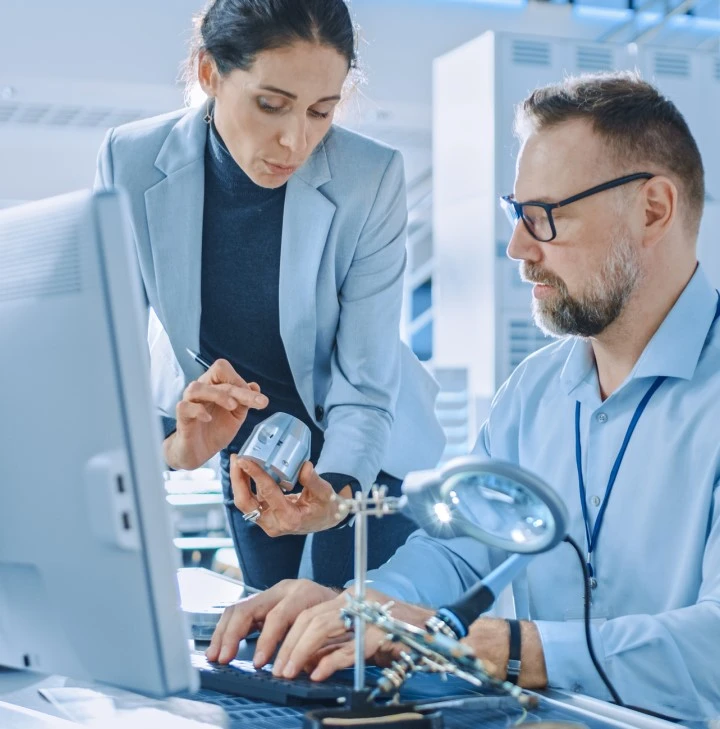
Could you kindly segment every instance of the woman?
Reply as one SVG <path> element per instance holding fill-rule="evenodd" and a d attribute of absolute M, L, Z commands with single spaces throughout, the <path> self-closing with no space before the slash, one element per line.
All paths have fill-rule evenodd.
<path fill-rule="evenodd" d="M 353 24 L 344 0 L 214 0 L 200 18 L 191 60 L 208 101 L 202 110 L 185 110 L 110 130 L 99 155 L 98 186 L 123 188 L 128 194 L 140 268 L 151 312 L 151 352 L 158 405 L 177 420 L 165 443 L 165 458 L 171 468 L 195 468 L 219 451 L 229 523 L 245 580 L 257 588 L 297 575 L 307 532 L 313 532 L 312 561 L 315 580 L 338 586 L 351 576 L 352 530 L 339 528 L 333 492 L 346 496 L 377 481 L 396 494 L 406 471 L 435 465 L 445 442 L 433 410 L 437 386 L 398 336 L 405 254 L 406 208 L 402 160 L 398 152 L 331 124 L 348 75 L 356 64 Z M 233 458 L 256 424 L 278 410 L 302 419 L 312 431 L 312 462 L 300 474 L 301 493 L 286 495 L 252 463 Z M 369 537 L 369 565 L 375 566 L 388 559 L 413 528 L 403 517 L 373 521 Z M 205 374 L 185 350 L 197 351 L 213 365 Z"/>

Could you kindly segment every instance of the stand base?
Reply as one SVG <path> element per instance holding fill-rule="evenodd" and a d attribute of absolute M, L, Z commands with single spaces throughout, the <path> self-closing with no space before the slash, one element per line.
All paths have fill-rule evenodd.
<path fill-rule="evenodd" d="M 413 704 L 405 704 L 381 706 L 368 705 L 366 696 L 362 700 L 364 704 L 353 708 L 352 700 L 347 708 L 321 710 L 309 712 L 305 715 L 303 723 L 304 729 L 320 729 L 340 726 L 345 727 L 367 727 L 371 729 L 443 729 L 444 725 L 443 717 L 439 711 L 424 712 Z M 362 696 L 362 692 L 357 692 L 359 701 Z"/>

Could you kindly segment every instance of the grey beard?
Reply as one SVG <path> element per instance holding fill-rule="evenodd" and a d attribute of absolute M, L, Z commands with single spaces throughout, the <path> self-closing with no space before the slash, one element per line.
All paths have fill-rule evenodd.
<path fill-rule="evenodd" d="M 640 267 L 634 250 L 626 235 L 616 240 L 601 270 L 592 277 L 584 294 L 579 299 L 570 296 L 563 281 L 553 278 L 549 283 L 557 288 L 557 294 L 549 300 L 533 300 L 533 315 L 536 325 L 547 335 L 558 337 L 570 336 L 589 337 L 598 335 L 618 318 L 635 288 L 640 277 Z M 525 271 L 528 278 L 537 280 L 543 276 L 534 277 L 528 273 L 532 270 L 529 266 Z"/>

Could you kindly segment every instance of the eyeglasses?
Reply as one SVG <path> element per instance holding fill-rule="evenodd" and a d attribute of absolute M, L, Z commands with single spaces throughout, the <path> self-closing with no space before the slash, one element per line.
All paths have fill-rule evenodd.
<path fill-rule="evenodd" d="M 522 203 L 517 202 L 511 194 L 500 198 L 500 203 L 514 230 L 521 218 L 529 233 L 537 240 L 541 242 L 549 242 L 555 239 L 557 235 L 552 210 L 559 208 L 593 195 L 640 179 L 647 180 L 655 176 L 650 173 L 644 172 L 621 177 L 593 187 L 556 203 L 546 203 L 535 201 L 530 201 Z"/>

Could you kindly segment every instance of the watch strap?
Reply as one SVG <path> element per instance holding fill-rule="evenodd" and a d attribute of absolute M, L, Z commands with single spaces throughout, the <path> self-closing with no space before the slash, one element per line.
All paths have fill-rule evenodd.
<path fill-rule="evenodd" d="M 507 667 L 507 681 L 513 684 L 517 684 L 519 679 L 521 668 L 521 628 L 519 620 L 509 619 L 507 621 L 509 628 L 509 657 Z"/>

